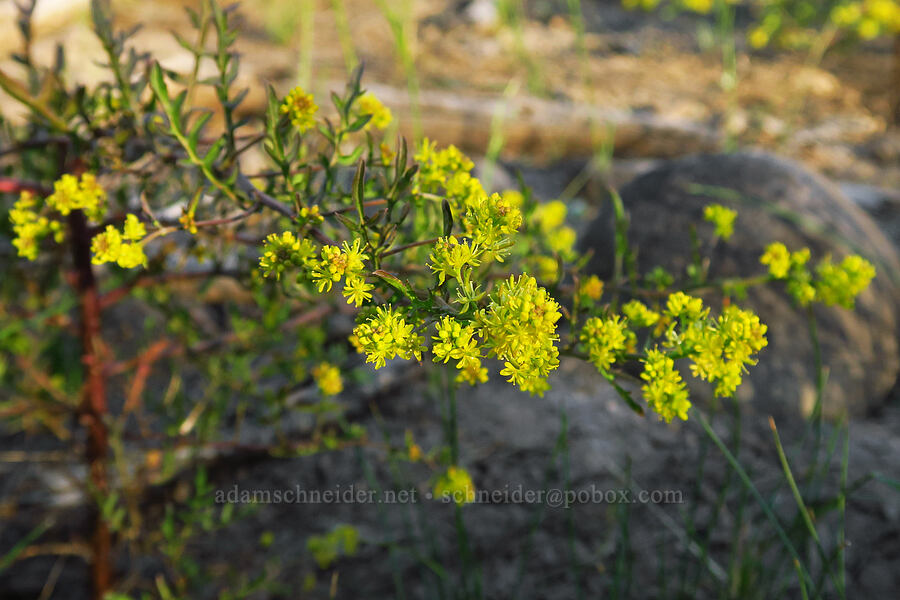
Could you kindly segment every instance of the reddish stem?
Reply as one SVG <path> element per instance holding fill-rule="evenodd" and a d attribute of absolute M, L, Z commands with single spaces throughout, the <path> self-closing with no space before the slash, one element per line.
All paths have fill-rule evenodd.
<path fill-rule="evenodd" d="M 87 431 L 86 459 L 88 464 L 91 484 L 98 494 L 105 494 L 108 490 L 106 463 L 109 447 L 107 426 L 103 419 L 107 413 L 107 406 L 101 331 L 101 305 L 92 267 L 90 251 L 91 236 L 85 216 L 81 211 L 73 211 L 68 218 L 71 235 L 73 258 L 76 274 L 76 287 L 80 298 L 82 357 L 86 371 L 86 380 L 80 412 L 80 421 Z M 110 588 L 112 581 L 111 552 L 112 542 L 110 530 L 96 505 L 93 509 L 92 562 L 91 566 L 92 596 L 95 600 L 101 600 Z"/>

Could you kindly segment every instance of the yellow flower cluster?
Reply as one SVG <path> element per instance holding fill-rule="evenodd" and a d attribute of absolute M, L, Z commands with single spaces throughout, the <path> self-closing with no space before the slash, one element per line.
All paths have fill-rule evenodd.
<path fill-rule="evenodd" d="M 629 323 L 637 327 L 650 327 L 658 323 L 662 315 L 650 309 L 644 304 L 637 300 L 632 300 L 622 306 L 622 312 L 627 318 Z"/>
<path fill-rule="evenodd" d="M 857 255 L 850 255 L 843 259 L 840 264 L 834 264 L 830 256 L 825 258 L 817 267 L 816 272 L 815 292 L 816 300 L 830 306 L 835 304 L 850 309 L 854 308 L 856 296 L 862 292 L 869 284 L 876 274 L 874 266 L 867 260 Z"/>
<path fill-rule="evenodd" d="M 74 210 L 82 210 L 87 217 L 98 222 L 105 214 L 107 197 L 104 189 L 98 184 L 94 175 L 90 173 L 84 173 L 78 178 L 69 174 L 64 175 L 54 183 L 54 191 L 46 200 L 47 206 L 58 211 L 64 217 Z"/>
<path fill-rule="evenodd" d="M 484 195 L 471 203 L 463 219 L 463 224 L 468 235 L 473 238 L 474 242 L 481 245 L 496 254 L 499 259 L 508 237 L 514 235 L 522 224 L 522 215 L 519 209 L 511 204 L 500 195 L 495 193 L 489 196 Z"/>
<path fill-rule="evenodd" d="M 9 213 L 9 218 L 15 235 L 13 243 L 17 250 L 18 255 L 29 260 L 35 260 L 38 253 L 38 245 L 41 239 L 53 233 L 54 240 L 59 244 L 65 238 L 61 223 L 41 215 L 36 197 L 30 191 L 22 191 L 19 198 Z"/>
<path fill-rule="evenodd" d="M 338 282 L 345 274 L 348 279 L 358 278 L 364 268 L 364 260 L 368 257 L 360 250 L 360 241 L 357 237 L 350 246 L 345 240 L 341 247 L 330 245 L 323 246 L 320 253 L 320 259 L 312 268 L 312 277 L 317 286 L 319 292 L 330 291 L 334 282 Z"/>
<path fill-rule="evenodd" d="M 776 279 L 787 279 L 792 270 L 802 269 L 809 260 L 810 256 L 810 252 L 808 247 L 796 252 L 790 252 L 782 242 L 775 242 L 766 247 L 765 251 L 760 260 L 761 263 L 768 266 L 770 275 Z"/>
<path fill-rule="evenodd" d="M 282 103 L 280 107 L 281 113 L 288 116 L 293 125 L 301 132 L 311 129 L 315 124 L 314 115 L 318 111 L 318 107 L 315 103 L 312 95 L 305 92 L 302 88 L 298 86 L 292 89 Z"/>
<path fill-rule="evenodd" d="M 841 28 L 853 30 L 861 38 L 867 40 L 891 33 L 900 32 L 900 4 L 895 0 L 863 0 L 847 2 L 834 7 L 831 12 L 830 17 L 833 24 Z"/>
<path fill-rule="evenodd" d="M 413 357 L 421 361 L 421 354 L 424 349 L 423 338 L 415 333 L 413 324 L 407 322 L 400 312 L 390 306 L 377 306 L 375 314 L 362 323 L 356 326 L 353 333 L 356 337 L 358 345 L 367 356 L 366 363 L 373 362 L 376 370 L 384 366 L 387 360 L 399 357 L 407 360 Z"/>
<path fill-rule="evenodd" d="M 657 349 L 652 349 L 647 352 L 646 358 L 642 360 L 644 367 L 641 377 L 647 382 L 642 387 L 643 395 L 649 406 L 666 422 L 670 422 L 676 416 L 683 420 L 687 420 L 687 412 L 691 406 L 685 384 L 681 376 L 674 368 L 674 360 L 663 352 Z"/>
<path fill-rule="evenodd" d="M 855 297 L 867 287 L 876 274 L 874 266 L 867 260 L 857 255 L 849 255 L 839 264 L 834 264 L 830 256 L 822 260 L 815 269 L 815 278 L 807 266 L 811 252 L 807 248 L 791 253 L 780 241 L 769 245 L 760 259 L 761 263 L 768 266 L 770 275 L 774 278 L 786 280 L 787 291 L 803 307 L 814 301 L 819 301 L 828 306 L 837 305 L 850 309 L 854 307 Z"/>
<path fill-rule="evenodd" d="M 466 325 L 451 317 L 446 316 L 437 324 L 437 336 L 432 337 L 435 341 L 432 347 L 433 361 L 446 363 L 451 359 L 458 361 L 457 368 L 461 370 L 457 377 L 457 381 L 462 381 L 473 385 L 486 382 L 488 378 L 487 369 L 481 365 L 481 352 L 475 339 L 475 326 L 470 324 Z"/>
<path fill-rule="evenodd" d="M 473 244 L 468 240 L 459 241 L 455 236 L 440 237 L 435 244 L 429 257 L 430 263 L 428 267 L 438 275 L 439 283 L 443 284 L 449 276 L 461 282 L 466 279 L 463 272 L 466 267 L 470 269 L 479 266 L 482 251 L 477 244 Z"/>
<path fill-rule="evenodd" d="M 587 301 L 594 302 L 599 301 L 603 294 L 604 288 L 604 282 L 596 275 L 590 275 L 581 282 L 578 289 L 578 293 L 582 301 Z"/>
<path fill-rule="evenodd" d="M 291 266 L 309 266 L 315 261 L 315 245 L 309 239 L 299 239 L 290 231 L 285 231 L 280 235 L 273 233 L 267 236 L 259 262 L 264 277 L 273 277 L 279 280 L 284 270 Z"/>
<path fill-rule="evenodd" d="M 123 268 L 132 268 L 147 264 L 147 260 L 141 241 L 147 234 L 144 224 L 133 214 L 128 214 L 121 233 L 112 225 L 107 225 L 104 231 L 94 236 L 91 247 L 93 257 L 91 261 L 95 264 L 102 264 L 113 261 Z"/>
<path fill-rule="evenodd" d="M 707 381 L 716 383 L 715 394 L 720 397 L 732 397 L 741 381 L 747 365 L 755 365 L 757 361 L 752 357 L 767 345 L 766 333 L 767 328 L 753 312 L 742 310 L 733 304 L 725 307 L 714 326 L 705 323 L 686 327 L 683 334 L 683 347 L 690 348 L 691 370 L 693 375 Z"/>
<path fill-rule="evenodd" d="M 501 283 L 491 296 L 489 306 L 475 314 L 479 333 L 489 354 L 505 361 L 501 374 L 524 391 L 541 395 L 549 388 L 546 379 L 550 372 L 559 366 L 558 357 L 556 323 L 560 319 L 559 305 L 531 276 L 522 275 L 517 279 L 512 276 Z"/>
<path fill-rule="evenodd" d="M 311 372 L 314 379 L 319 389 L 324 396 L 331 396 L 339 394 L 343 389 L 343 384 L 339 368 L 331 363 L 323 362 L 314 367 Z"/>
<path fill-rule="evenodd" d="M 468 207 L 487 194 L 479 180 L 470 175 L 475 163 L 453 145 L 441 150 L 436 149 L 436 143 L 425 138 L 421 143 L 414 158 L 420 166 L 416 176 L 416 193 L 439 193 L 442 189 L 455 214 Z"/>
<path fill-rule="evenodd" d="M 533 220 L 537 223 L 550 250 L 559 254 L 568 259 L 572 257 L 572 252 L 576 239 L 576 233 L 574 229 L 565 225 L 565 221 L 567 213 L 567 207 L 562 201 L 556 200 L 537 206 L 533 214 Z"/>
<path fill-rule="evenodd" d="M 692 361 L 691 370 L 694 376 L 716 384 L 715 395 L 722 397 L 731 397 L 740 384 L 747 365 L 757 364 L 754 355 L 767 345 L 766 333 L 767 328 L 753 312 L 743 310 L 733 305 L 727 305 L 717 320 L 709 319 L 709 308 L 703 306 L 702 300 L 677 291 L 667 301 L 666 314 L 673 319 L 666 332 L 666 345 L 680 355 L 689 357 Z"/>
<path fill-rule="evenodd" d="M 367 92 L 358 98 L 358 110 L 361 115 L 371 115 L 371 120 L 366 124 L 366 128 L 374 127 L 383 130 L 392 122 L 392 113 L 374 94 Z"/>
<path fill-rule="evenodd" d="M 459 505 L 469 504 L 475 500 L 475 488 L 471 477 L 465 469 L 457 466 L 450 466 L 445 473 L 440 476 L 434 485 L 433 492 L 434 498 L 446 501 L 452 501 Z"/>
<path fill-rule="evenodd" d="M 714 224 L 714 235 L 726 241 L 729 240 L 733 233 L 734 229 L 734 223 L 737 216 L 737 212 L 722 205 L 718 204 L 711 204 L 704 207 L 703 219 Z"/>
<path fill-rule="evenodd" d="M 633 338 L 634 334 L 628 330 L 625 322 L 617 314 L 609 318 L 594 317 L 587 320 L 580 334 L 579 338 L 587 351 L 590 362 L 596 366 L 600 371 L 607 371 L 614 362 L 620 358 Z"/>

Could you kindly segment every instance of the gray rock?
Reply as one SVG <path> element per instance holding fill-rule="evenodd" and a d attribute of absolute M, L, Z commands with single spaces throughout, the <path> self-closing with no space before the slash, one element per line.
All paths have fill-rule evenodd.
<path fill-rule="evenodd" d="M 765 273 L 758 259 L 769 242 L 782 241 L 791 249 L 810 247 L 814 262 L 830 253 L 837 259 L 848 253 L 859 253 L 875 263 L 878 274 L 870 287 L 859 297 L 855 312 L 839 308 L 815 307 L 825 365 L 829 370 L 823 410 L 833 418 L 846 412 L 858 415 L 880 405 L 896 382 L 900 363 L 898 351 L 898 314 L 900 261 L 896 250 L 871 219 L 832 184 L 795 163 L 767 154 L 744 153 L 728 155 L 699 155 L 665 163 L 621 189 L 623 201 L 630 215 L 629 242 L 636 247 L 639 272 L 643 273 L 660 264 L 682 279 L 691 257 L 690 229 L 695 223 L 700 240 L 710 240 L 713 226 L 702 220 L 703 206 L 716 201 L 740 212 L 732 239 L 712 250 L 710 278 L 741 276 Z M 743 304 L 755 310 L 769 327 L 769 345 L 760 355 L 760 360 L 738 393 L 761 410 L 775 414 L 809 412 L 815 401 L 814 349 L 807 332 L 805 311 L 795 306 L 779 284 L 752 289 Z M 594 249 L 595 255 L 589 269 L 608 276 L 613 249 L 612 216 L 607 202 L 600 215 L 582 236 L 583 249 Z M 715 307 L 722 299 L 708 294 L 705 298 Z"/>

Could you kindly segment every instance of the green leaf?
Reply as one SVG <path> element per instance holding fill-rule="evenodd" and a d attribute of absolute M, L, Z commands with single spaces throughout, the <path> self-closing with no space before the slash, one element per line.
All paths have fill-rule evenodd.
<path fill-rule="evenodd" d="M 443 226 L 443 236 L 446 237 L 451 235 L 453 227 L 453 217 L 450 205 L 446 198 L 442 200 Z"/>
<path fill-rule="evenodd" d="M 360 159 L 353 182 L 352 195 L 357 211 L 360 225 L 363 225 L 365 220 L 364 208 L 363 204 L 365 195 L 365 161 Z"/>

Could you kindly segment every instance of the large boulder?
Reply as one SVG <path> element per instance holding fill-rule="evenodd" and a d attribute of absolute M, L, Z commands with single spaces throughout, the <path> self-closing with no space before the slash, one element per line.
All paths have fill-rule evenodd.
<path fill-rule="evenodd" d="M 727 155 L 699 155 L 666 162 L 623 187 L 620 193 L 630 218 L 629 241 L 637 250 L 638 269 L 643 273 L 659 264 L 682 279 L 691 258 L 691 227 L 695 225 L 701 240 L 710 240 L 713 226 L 702 219 L 703 207 L 714 202 L 734 208 L 739 214 L 732 239 L 713 248 L 710 278 L 754 275 L 766 272 L 758 260 L 766 244 L 780 240 L 791 250 L 810 247 L 814 262 L 830 253 L 837 260 L 849 253 L 858 253 L 875 263 L 878 276 L 858 299 L 855 311 L 815 306 L 819 338 L 828 375 L 823 404 L 825 415 L 860 414 L 880 405 L 896 383 L 900 361 L 898 350 L 898 318 L 900 262 L 896 248 L 888 241 L 873 221 L 830 182 L 793 162 L 762 153 L 739 153 Z M 816 400 L 815 352 L 807 327 L 805 310 L 795 305 L 779 284 L 754 288 L 742 304 L 755 310 L 769 327 L 769 344 L 739 391 L 739 397 L 768 413 L 809 413 Z M 613 233 L 611 209 L 606 201 L 598 218 L 582 233 L 582 249 L 595 251 L 589 269 L 602 275 L 610 274 Z M 704 296 L 715 306 L 721 299 L 715 295 Z"/>

